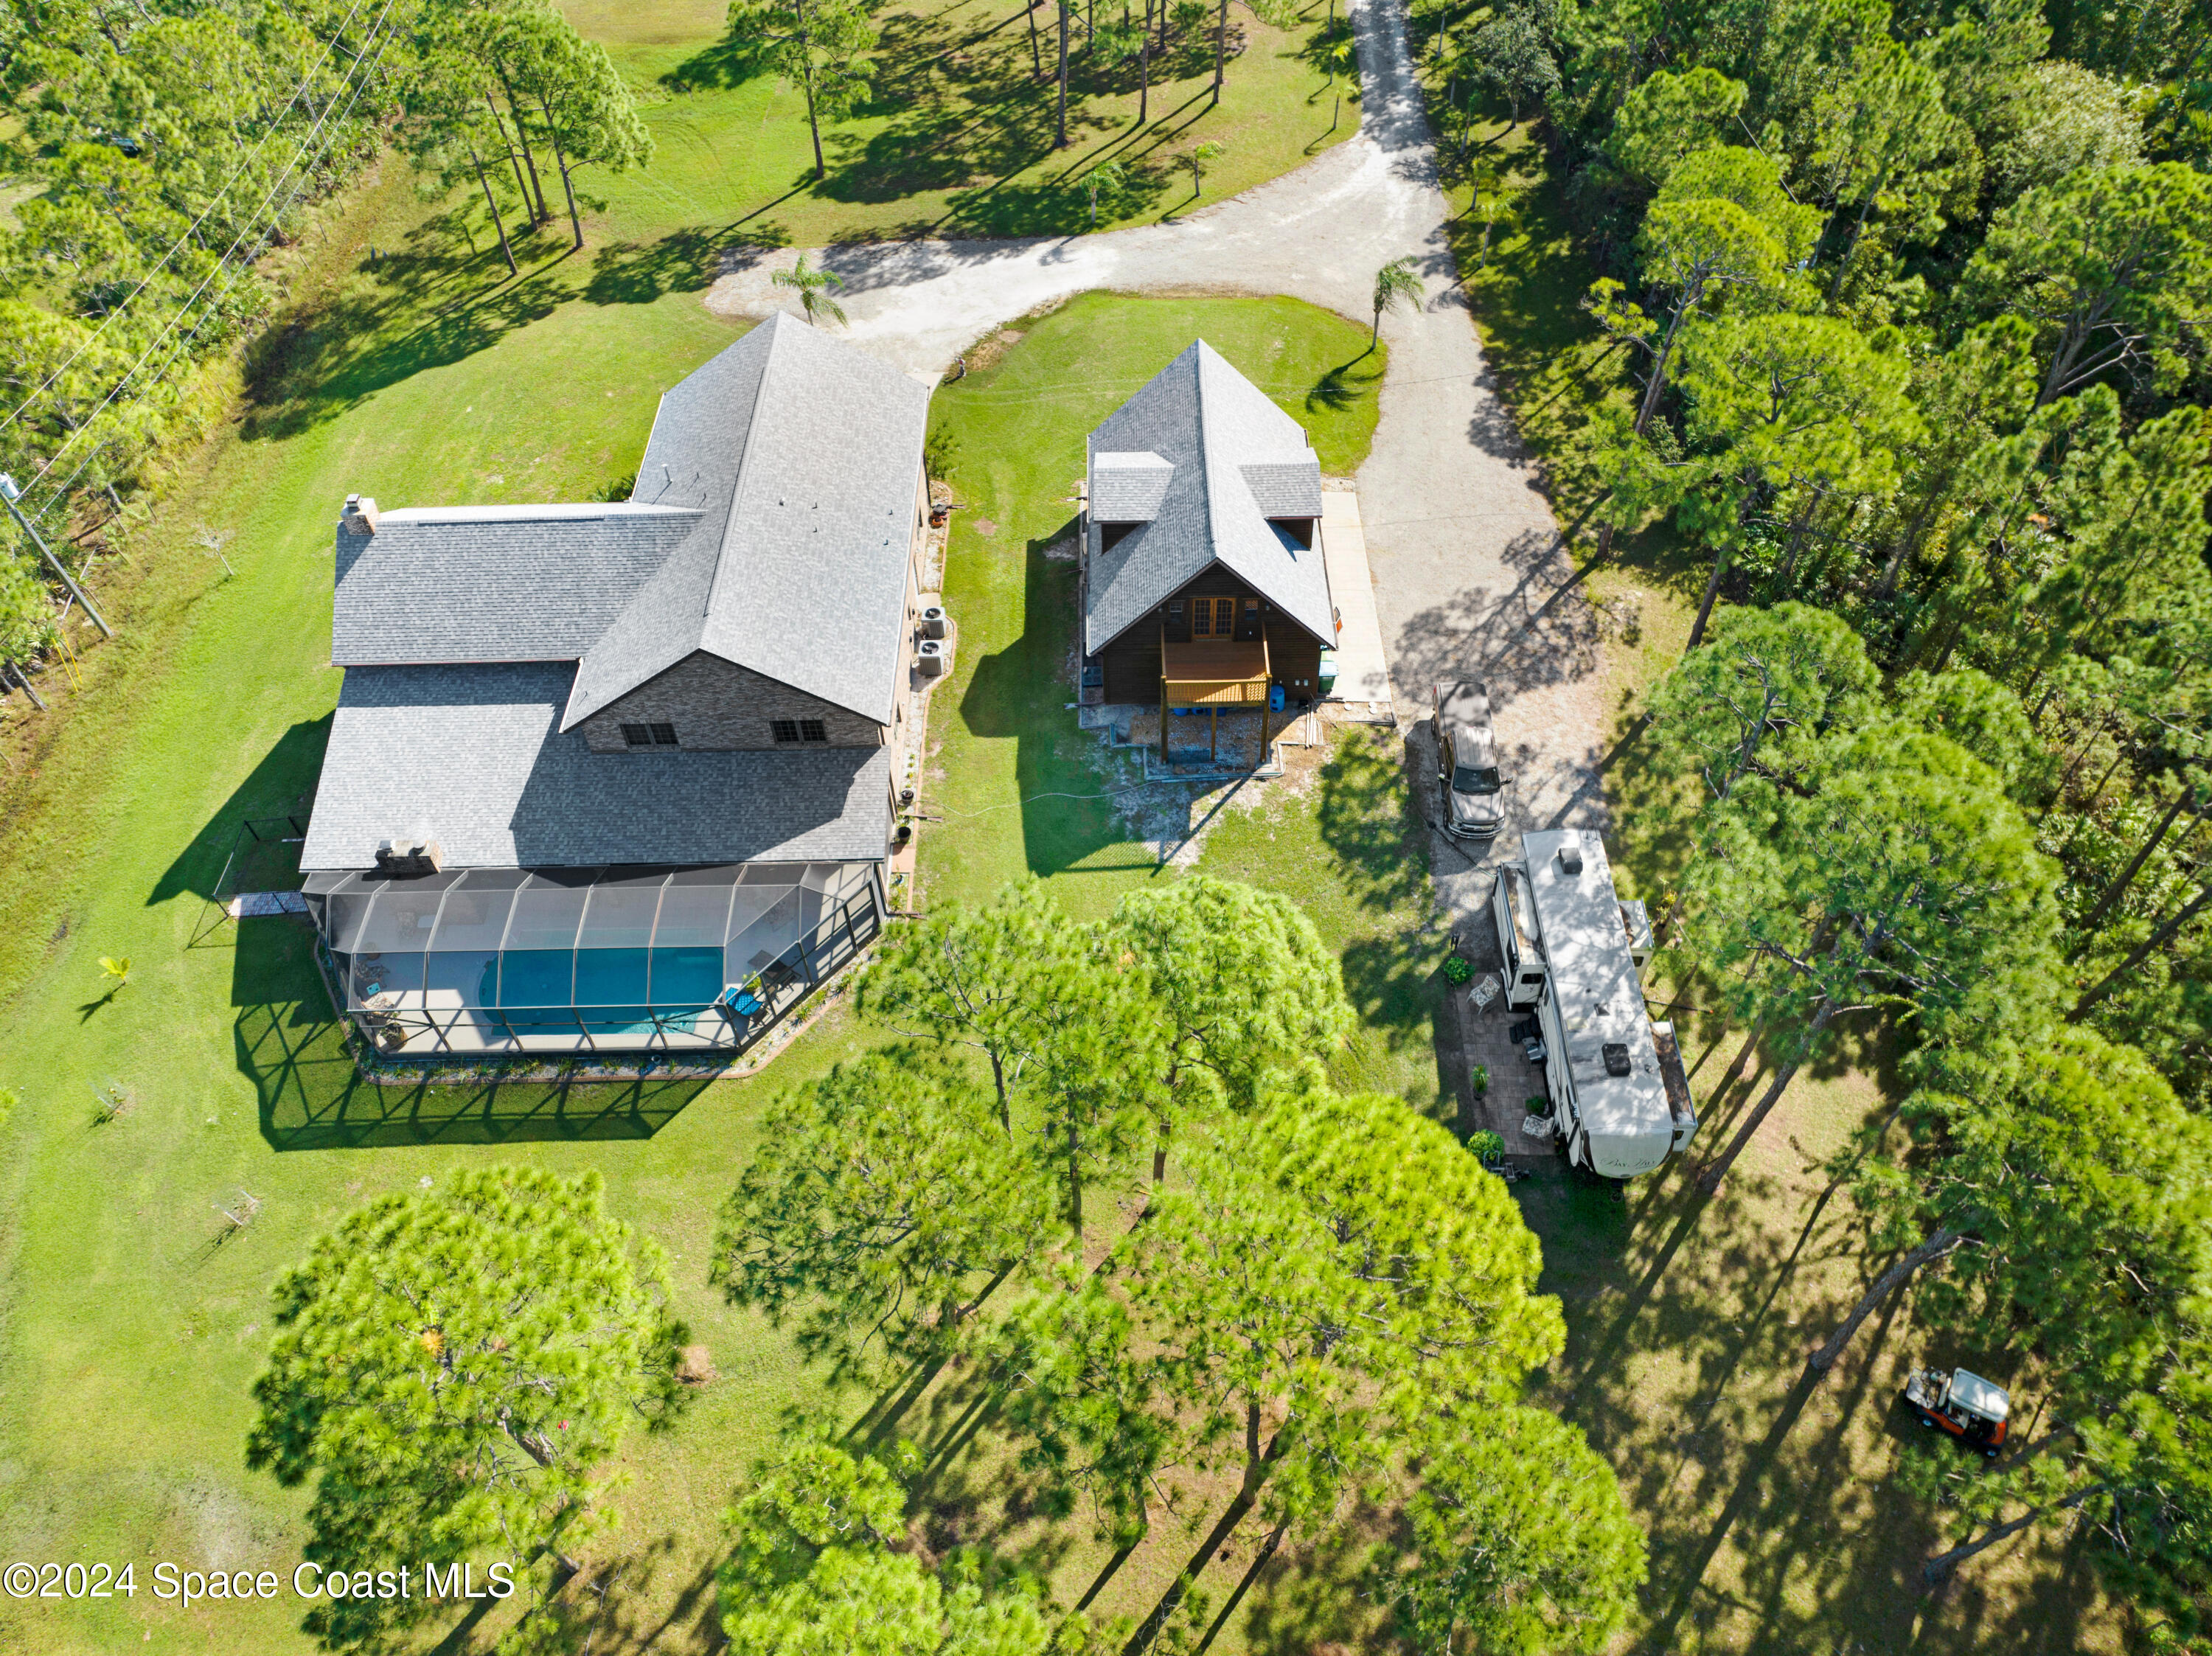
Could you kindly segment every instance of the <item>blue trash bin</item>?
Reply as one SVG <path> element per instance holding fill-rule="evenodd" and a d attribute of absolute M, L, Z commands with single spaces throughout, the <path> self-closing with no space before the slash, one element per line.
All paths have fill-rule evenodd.
<path fill-rule="evenodd" d="M 1270 684 L 1268 697 L 1268 706 L 1271 712 L 1282 712 L 1285 707 L 1285 692 L 1279 682 Z"/>

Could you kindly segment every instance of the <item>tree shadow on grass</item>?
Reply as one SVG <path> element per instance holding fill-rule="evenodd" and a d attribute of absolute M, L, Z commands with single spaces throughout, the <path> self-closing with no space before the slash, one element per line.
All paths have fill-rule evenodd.
<path fill-rule="evenodd" d="M 740 235 L 707 227 L 690 227 L 651 242 L 617 242 L 601 247 L 592 255 L 592 271 L 580 295 L 592 305 L 651 304 L 671 292 L 702 292 L 720 276 L 751 266 L 770 250 L 789 245 L 789 233 L 778 222 L 750 222 Z"/>
<path fill-rule="evenodd" d="M 1307 393 L 1304 401 L 1309 412 L 1343 412 L 1374 397 L 1379 390 L 1383 370 L 1371 350 L 1327 371 Z"/>
<path fill-rule="evenodd" d="M 1339 1526 L 1309 1544 L 1285 1546 L 1259 1568 L 1240 1607 L 1244 1648 L 1256 1656 L 1299 1656 L 1329 1650 L 1376 1650 L 1389 1647 L 1388 1614 L 1363 1592 L 1370 1583 L 1370 1565 L 1377 1550 L 1403 1550 L 1412 1541 L 1402 1518 L 1363 1503 Z M 1209 1568 L 1209 1586 L 1231 1592 L 1255 1558 L 1257 1545 L 1241 1537 L 1230 1558 Z M 1237 1614 L 1224 1604 L 1224 1619 Z"/>
<path fill-rule="evenodd" d="M 1435 1062 L 1434 1108 L 1449 1112 L 1456 1098 L 1455 1050 L 1448 1025 L 1436 1016 L 1449 937 L 1436 928 L 1426 860 L 1426 825 L 1413 804 L 1413 752 L 1381 730 L 1358 726 L 1341 732 L 1319 773 L 1317 824 L 1323 842 L 1335 858 L 1337 879 L 1375 930 L 1345 946 L 1340 957 L 1346 994 L 1360 1016 L 1356 1043 L 1397 1055 L 1425 1046 Z"/>
<path fill-rule="evenodd" d="M 605 1653 L 718 1648 L 723 1642 L 714 1575 L 715 1562 L 691 1562 L 681 1536 L 668 1532 L 641 1545 L 622 1546 L 619 1533 L 611 1553 L 589 1558 L 583 1574 L 568 1584 L 554 1611 L 567 1637 L 560 1648 Z M 672 1600 L 662 1584 L 672 1575 L 679 1580 Z M 455 1656 L 471 1647 L 455 1646 Z"/>
<path fill-rule="evenodd" d="M 516 277 L 507 277 L 495 249 L 466 262 L 483 285 L 395 333 L 406 312 L 423 306 L 431 295 L 413 287 L 410 271 L 395 258 L 378 275 L 388 291 L 315 300 L 269 331 L 251 355 L 241 432 L 248 440 L 281 440 L 338 418 L 382 390 L 424 371 L 452 365 L 492 347 L 507 335 L 549 316 L 570 296 L 557 274 L 570 252 L 564 240 L 556 251 L 517 247 L 518 259 L 540 255 Z"/>
<path fill-rule="evenodd" d="M 1345 731 L 1319 772 L 1319 826 L 1322 839 L 1337 858 L 1345 883 L 1361 908 L 1377 913 L 1397 911 L 1419 904 L 1425 910 L 1428 889 L 1424 822 L 1413 805 L 1401 757 L 1388 732 L 1363 727 Z"/>
<path fill-rule="evenodd" d="M 773 47 L 726 37 L 698 51 L 659 77 L 659 84 L 678 96 L 702 91 L 733 89 L 762 75 L 774 72 Z"/>
<path fill-rule="evenodd" d="M 1650 1535 L 1652 1573 L 1633 1649 L 1662 1652 L 1711 1641 L 1748 1650 L 1911 1649 L 1946 1652 L 2075 1648 L 2089 1591 L 2053 1581 L 1966 1614 L 1936 1616 L 1918 1586 L 1917 1564 L 1942 1541 L 1927 1513 L 1897 1489 L 1888 1473 L 1897 1454 L 1915 1447 L 1894 1392 L 1907 1358 L 1961 1359 L 1966 1354 L 1915 1350 L 1907 1297 L 1892 1299 L 1820 1387 L 1810 1383 L 1802 1359 L 1887 1259 L 1866 1253 L 1860 1216 L 1838 1192 L 1795 1201 L 1783 1180 L 1738 1168 L 1716 1199 L 1699 1198 L 1680 1168 L 1625 1191 L 1540 1176 L 1516 1191 L 1545 1248 L 1544 1290 L 1559 1295 L 1570 1331 L 1567 1354 L 1540 1393 L 1616 1465 L 1629 1505 Z"/>

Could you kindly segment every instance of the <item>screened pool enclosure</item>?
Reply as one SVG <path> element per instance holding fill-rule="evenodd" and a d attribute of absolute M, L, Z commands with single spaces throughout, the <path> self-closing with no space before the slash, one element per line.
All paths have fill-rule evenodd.
<path fill-rule="evenodd" d="M 759 864 L 684 869 L 477 869 L 401 877 L 357 872 L 311 875 L 304 885 L 335 992 L 363 1033 L 386 1055 L 412 1059 L 504 1052 L 586 1052 L 701 1050 L 744 1047 L 877 933 L 881 921 L 874 863 Z"/>

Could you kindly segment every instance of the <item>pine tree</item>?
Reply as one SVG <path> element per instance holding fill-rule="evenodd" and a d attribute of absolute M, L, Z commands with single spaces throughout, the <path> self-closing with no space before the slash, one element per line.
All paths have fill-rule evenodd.
<path fill-rule="evenodd" d="M 537 1604 L 510 1636 L 522 1639 L 546 1599 L 578 1567 L 578 1550 L 609 1521 L 593 1499 L 630 1424 L 666 1421 L 680 1399 L 674 1370 L 684 1330 L 670 1317 L 660 1252 L 604 1211 L 597 1173 L 567 1181 L 539 1170 L 496 1167 L 457 1173 L 430 1191 L 386 1197 L 352 1214 L 276 1284 L 270 1363 L 253 1389 L 259 1413 L 247 1439 L 247 1462 L 289 1486 L 313 1481 L 307 1556 L 330 1569 L 392 1569 L 496 1551 L 534 1583 Z M 332 1648 L 372 1644 L 438 1609 L 434 1599 L 326 1598 L 308 1614 L 307 1629 Z"/>

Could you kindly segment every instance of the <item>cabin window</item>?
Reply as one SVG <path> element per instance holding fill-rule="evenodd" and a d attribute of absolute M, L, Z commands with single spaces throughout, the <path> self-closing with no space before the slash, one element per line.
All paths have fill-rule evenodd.
<path fill-rule="evenodd" d="M 1522 973 L 1519 982 L 1524 986 L 1540 986 L 1544 980 L 1543 975 L 1540 972 Z"/>
<path fill-rule="evenodd" d="M 773 738 L 777 744 L 824 743 L 827 739 L 825 722 L 820 719 L 775 719 L 771 721 Z"/>
<path fill-rule="evenodd" d="M 654 722 L 649 725 L 652 743 L 655 745 L 666 746 L 678 746 L 678 737 L 672 723 L 662 722 Z"/>
<path fill-rule="evenodd" d="M 632 747 L 646 747 L 653 744 L 649 726 L 641 723 L 625 723 L 621 725 L 621 732 L 626 745 Z"/>

